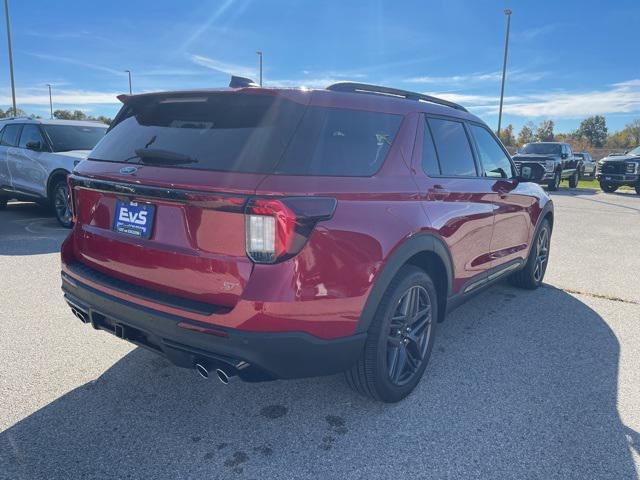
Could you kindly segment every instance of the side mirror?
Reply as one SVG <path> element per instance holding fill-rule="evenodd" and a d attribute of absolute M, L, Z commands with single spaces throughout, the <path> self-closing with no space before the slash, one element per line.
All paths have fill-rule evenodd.
<path fill-rule="evenodd" d="M 561 156 L 562 159 L 564 159 L 568 158 L 568 154 L 566 153 L 562 153 Z"/>
<path fill-rule="evenodd" d="M 26 143 L 26 148 L 30 150 L 36 151 L 40 151 L 41 149 L 41 142 L 39 141 L 31 141 Z"/>
<path fill-rule="evenodd" d="M 531 163 L 529 164 L 524 164 L 520 167 L 520 171 L 518 176 L 518 180 L 522 182 L 538 182 L 542 180 L 545 174 L 545 168 L 541 165 L 537 163 Z"/>

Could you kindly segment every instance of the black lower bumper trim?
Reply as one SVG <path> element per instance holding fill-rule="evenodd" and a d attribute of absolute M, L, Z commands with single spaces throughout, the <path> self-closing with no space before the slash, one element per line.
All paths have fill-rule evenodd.
<path fill-rule="evenodd" d="M 324 340 L 301 332 L 281 333 L 262 333 L 220 328 L 225 335 L 211 335 L 178 327 L 178 323 L 190 320 L 127 302 L 99 291 L 74 279 L 69 282 L 63 273 L 62 288 L 65 298 L 72 308 L 76 317 L 81 318 L 76 312 L 83 313 L 85 323 L 91 323 L 95 328 L 104 330 L 130 342 L 161 354 L 179 367 L 192 368 L 196 362 L 206 361 L 214 368 L 230 368 L 245 381 L 257 381 L 281 378 L 286 379 L 334 374 L 350 368 L 360 356 L 366 339 L 366 333 L 333 340 Z"/>

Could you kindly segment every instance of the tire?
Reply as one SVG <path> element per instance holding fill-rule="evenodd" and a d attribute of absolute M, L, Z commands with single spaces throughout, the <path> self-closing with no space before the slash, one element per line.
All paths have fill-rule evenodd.
<path fill-rule="evenodd" d="M 391 282 L 380 302 L 368 331 L 368 337 L 361 357 L 351 369 L 345 372 L 346 381 L 356 392 L 376 400 L 391 403 L 400 401 L 413 391 L 422 377 L 429 360 L 433 346 L 438 315 L 438 298 L 436 289 L 430 276 L 421 269 L 413 266 L 403 266 Z M 412 312 L 408 321 L 406 309 Z"/>
<path fill-rule="evenodd" d="M 573 189 L 576 188 L 577 188 L 579 179 L 579 173 L 577 170 L 569 179 L 569 187 Z"/>
<path fill-rule="evenodd" d="M 548 182 L 548 190 L 551 191 L 557 191 L 560 185 L 561 178 L 561 174 L 559 171 L 555 171 L 554 178 Z"/>
<path fill-rule="evenodd" d="M 524 268 L 511 275 L 510 280 L 513 285 L 520 288 L 533 290 L 539 287 L 542 283 L 546 270 L 548 262 L 550 246 L 551 229 L 549 221 L 545 219 L 541 225 L 533 241 L 527 261 Z"/>
<path fill-rule="evenodd" d="M 0 198 L 0 210 L 4 210 L 6 208 L 8 201 L 8 199 L 6 198 Z"/>
<path fill-rule="evenodd" d="M 56 181 L 52 189 L 52 198 L 50 199 L 51 207 L 56 218 L 61 225 L 66 228 L 71 228 L 73 223 L 72 218 L 68 185 L 66 179 L 61 179 Z"/>
<path fill-rule="evenodd" d="M 618 188 L 618 186 L 616 185 L 601 181 L 600 186 L 601 190 L 607 193 L 611 193 L 615 192 Z"/>
<path fill-rule="evenodd" d="M 636 185 L 635 188 L 636 193 L 639 195 L 640 195 L 640 185 Z"/>

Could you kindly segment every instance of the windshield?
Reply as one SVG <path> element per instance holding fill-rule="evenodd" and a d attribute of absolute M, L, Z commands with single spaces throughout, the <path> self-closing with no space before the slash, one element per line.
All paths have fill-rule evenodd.
<path fill-rule="evenodd" d="M 522 149 L 522 153 L 533 154 L 561 154 L 561 145 L 553 143 L 531 143 L 525 145 Z"/>
<path fill-rule="evenodd" d="M 101 127 L 70 125 L 42 125 L 51 141 L 54 152 L 62 152 L 76 150 L 92 150 L 101 138 L 105 135 L 106 127 Z"/>
<path fill-rule="evenodd" d="M 637 147 L 627 152 L 628 155 L 640 155 L 640 146 Z"/>
<path fill-rule="evenodd" d="M 90 159 L 95 160 L 245 173 L 265 173 L 299 175 L 324 175 L 369 176 L 375 173 L 382 164 L 399 127 L 403 116 L 337 108 L 309 106 L 275 95 L 214 93 L 180 98 L 155 95 L 133 99 L 131 105 L 123 107 L 121 118 L 94 150 Z"/>

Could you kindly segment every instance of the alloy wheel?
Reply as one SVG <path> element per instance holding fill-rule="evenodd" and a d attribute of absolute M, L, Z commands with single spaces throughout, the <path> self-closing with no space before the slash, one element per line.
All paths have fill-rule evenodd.
<path fill-rule="evenodd" d="M 549 250 L 549 233 L 547 228 L 543 228 L 540 232 L 536 244 L 536 255 L 533 275 L 536 282 L 540 282 L 544 275 L 548 258 Z"/>
<path fill-rule="evenodd" d="M 411 287 L 402 295 L 392 316 L 387 341 L 387 368 L 390 381 L 396 385 L 403 385 L 409 382 L 420 369 L 425 357 L 428 347 L 432 329 L 432 313 L 431 302 L 427 290 L 419 284 Z"/>
<path fill-rule="evenodd" d="M 69 191 L 68 186 L 64 183 L 59 183 L 56 187 L 54 198 L 54 206 L 56 215 L 59 221 L 65 226 L 70 224 L 72 216 L 71 212 Z"/>

